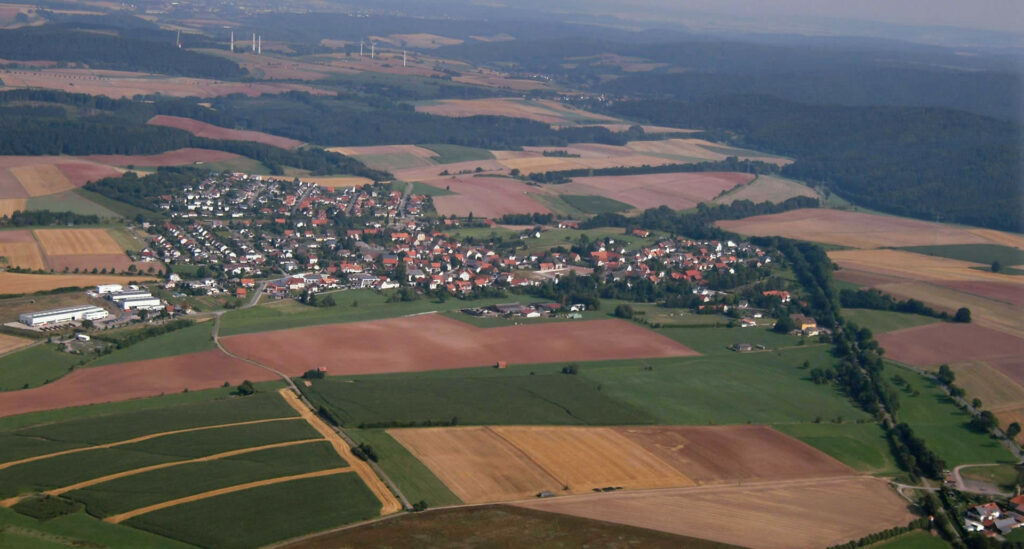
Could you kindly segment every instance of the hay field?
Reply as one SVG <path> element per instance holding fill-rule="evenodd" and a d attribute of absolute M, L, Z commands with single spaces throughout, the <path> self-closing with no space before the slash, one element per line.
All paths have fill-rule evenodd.
<path fill-rule="evenodd" d="M 439 180 L 430 184 L 440 185 L 441 178 L 477 179 L 471 175 L 441 176 L 441 172 L 446 171 L 450 174 L 457 174 L 464 171 L 472 173 L 479 167 L 483 173 L 505 173 L 506 169 L 500 161 L 495 159 L 488 159 L 484 160 L 471 160 L 440 165 L 429 165 L 421 167 L 393 170 L 392 172 L 398 180 L 407 181 L 421 181 L 429 183 L 433 180 Z"/>
<path fill-rule="evenodd" d="M 949 225 L 884 215 L 827 209 L 799 209 L 777 214 L 755 216 L 743 219 L 718 221 L 717 225 L 726 230 L 752 236 L 779 236 L 856 248 L 898 247 L 923 245 L 992 243 L 994 238 L 975 234 L 974 230 Z"/>
<path fill-rule="evenodd" d="M 0 333 L 0 355 L 6 354 L 30 345 L 34 342 L 33 340 Z"/>
<path fill-rule="evenodd" d="M 79 187 L 92 180 L 119 175 L 119 171 L 109 166 L 76 157 L 46 156 L 0 156 L 0 199 L 37 197 L 60 193 Z"/>
<path fill-rule="evenodd" d="M 19 166 L 10 168 L 10 172 L 15 176 L 29 195 L 33 197 L 53 194 L 70 190 L 76 187 L 71 182 L 54 164 L 38 164 L 36 165 Z"/>
<path fill-rule="evenodd" d="M 24 211 L 28 200 L 24 198 L 4 198 L 0 200 L 0 216 L 10 216 L 17 211 Z"/>
<path fill-rule="evenodd" d="M 516 98 L 490 98 L 466 100 L 451 99 L 435 101 L 415 106 L 417 111 L 441 116 L 464 117 L 483 115 L 523 118 L 551 124 L 573 125 L 600 122 L 620 123 L 621 121 L 611 117 L 577 109 L 552 100 L 524 100 Z"/>
<path fill-rule="evenodd" d="M 547 490 L 559 495 L 591 493 L 596 488 L 615 486 L 627 489 L 645 489 L 784 479 L 833 477 L 851 475 L 852 469 L 805 444 L 766 427 L 735 426 L 713 427 L 586 427 L 493 426 L 402 429 L 387 431 L 408 449 L 466 503 L 515 500 Z"/>
<path fill-rule="evenodd" d="M 86 287 L 111 283 L 126 283 L 129 279 L 123 276 L 92 274 L 33 274 L 0 272 L 0 295 L 7 294 L 14 294 L 31 293 L 71 287 Z M 142 281 L 151 281 L 156 279 L 150 276 L 136 275 L 131 277 L 131 280 Z"/>
<path fill-rule="evenodd" d="M 968 307 L 971 311 L 973 324 L 1001 331 L 1024 339 L 1024 314 L 1019 306 L 947 288 L 942 286 L 941 282 L 891 281 L 884 281 L 871 286 L 900 299 L 917 299 L 936 309 L 953 313 L 960 307 Z M 841 270 L 837 275 L 841 275 L 845 272 Z M 840 280 L 846 277 L 837 276 Z"/>
<path fill-rule="evenodd" d="M 34 234 L 44 252 L 48 255 L 79 255 L 102 254 L 114 254 L 123 253 L 123 249 L 105 229 L 36 229 Z"/>
<path fill-rule="evenodd" d="M 164 115 L 155 115 L 146 124 L 181 129 L 199 137 L 228 140 L 250 141 L 287 149 L 296 149 L 304 144 L 300 141 L 284 137 L 277 136 L 258 131 L 229 129 L 188 118 Z"/>
<path fill-rule="evenodd" d="M 1024 387 L 1017 381 L 982 360 L 973 360 L 950 365 L 956 375 L 956 384 L 964 389 L 969 397 L 982 399 L 985 408 L 995 411 L 1011 408 L 1024 408 Z"/>
<path fill-rule="evenodd" d="M 976 269 L 980 264 L 965 261 L 898 250 L 836 250 L 828 252 L 829 257 L 843 269 L 867 272 L 916 281 L 931 281 L 935 280 L 954 281 L 979 281 L 1015 285 L 1019 290 L 1024 291 L 1024 281 L 1022 277 Z"/>
<path fill-rule="evenodd" d="M 809 187 L 798 182 L 780 177 L 763 175 L 759 175 L 751 183 L 713 200 L 717 204 L 729 204 L 738 200 L 749 200 L 755 203 L 759 203 L 767 201 L 778 203 L 797 196 L 804 196 L 818 198 L 818 193 Z"/>
<path fill-rule="evenodd" d="M 698 203 L 709 201 L 721 193 L 749 182 L 754 177 L 748 174 L 721 172 L 702 172 L 698 173 L 676 173 L 616 176 L 577 177 L 571 183 L 545 187 L 549 191 L 561 194 L 598 195 L 629 204 L 641 209 L 654 208 L 664 205 L 676 210 L 694 208 Z"/>
<path fill-rule="evenodd" d="M 377 169 L 392 171 L 433 166 L 437 164 L 436 159 L 437 153 L 428 149 L 414 145 L 386 145 L 382 146 L 348 147 L 331 148 L 330 151 L 357 158 L 368 166 Z M 440 167 L 437 171 L 441 171 Z"/>
<path fill-rule="evenodd" d="M 917 517 L 908 510 L 907 504 L 881 480 L 868 477 L 853 477 L 823 480 L 792 481 L 741 486 L 684 488 L 643 493 L 597 494 L 584 496 L 533 501 L 519 504 L 530 509 L 566 514 L 701 538 L 742 546 L 785 549 L 826 547 L 857 539 L 865 535 L 909 522 Z"/>
<path fill-rule="evenodd" d="M 7 231 L 0 231 L 0 257 L 4 258 L 4 266 L 11 267 L 19 267 L 27 269 L 47 269 L 47 263 L 31 231 L 27 230 L 11 230 Z"/>
<path fill-rule="evenodd" d="M 434 196 L 434 206 L 439 215 L 446 216 L 453 214 L 460 216 L 466 216 L 471 213 L 478 218 L 497 218 L 505 214 L 520 213 L 550 213 L 549 209 L 532 198 L 529 193 L 541 192 L 538 188 L 527 185 L 521 181 L 505 178 L 459 176 L 457 177 L 428 179 L 423 182 L 439 188 L 448 189 L 456 195 Z"/>
<path fill-rule="evenodd" d="M 941 364 L 974 361 L 983 361 L 1011 378 L 1018 384 L 1024 385 L 1024 339 L 974 324 L 943 322 L 888 332 L 877 336 L 878 343 L 885 349 L 887 358 L 919 367 L 935 367 Z"/>

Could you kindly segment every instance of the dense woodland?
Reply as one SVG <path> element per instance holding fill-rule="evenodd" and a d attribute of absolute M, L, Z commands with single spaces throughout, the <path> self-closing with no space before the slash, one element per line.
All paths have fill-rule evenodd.
<path fill-rule="evenodd" d="M 1021 130 L 1015 124 L 954 110 L 901 107 L 851 107 L 806 105 L 764 96 L 729 96 L 694 103 L 665 100 L 624 101 L 610 107 L 613 113 L 663 124 L 707 129 L 717 137 L 738 145 L 795 157 L 795 163 L 782 169 L 782 175 L 820 185 L 856 204 L 890 213 L 932 220 L 938 219 L 1019 232 L 1021 220 L 1019 213 L 1021 149 Z"/>

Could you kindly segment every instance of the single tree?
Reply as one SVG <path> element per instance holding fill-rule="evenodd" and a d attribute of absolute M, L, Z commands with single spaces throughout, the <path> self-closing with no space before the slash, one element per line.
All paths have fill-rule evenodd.
<path fill-rule="evenodd" d="M 1006 433 L 1007 436 L 1012 439 L 1016 437 L 1021 431 L 1021 427 L 1018 422 L 1013 422 L 1007 426 Z"/>
<path fill-rule="evenodd" d="M 958 309 L 954 316 L 953 321 L 960 323 L 971 323 L 971 313 L 969 309 L 965 307 L 961 307 L 963 308 Z"/>

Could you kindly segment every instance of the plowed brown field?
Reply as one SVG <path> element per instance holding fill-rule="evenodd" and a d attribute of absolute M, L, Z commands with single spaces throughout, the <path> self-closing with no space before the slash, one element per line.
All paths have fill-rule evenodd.
<path fill-rule="evenodd" d="M 508 501 L 531 496 L 546 490 L 558 494 L 578 494 L 609 486 L 638 489 L 690 486 L 697 484 L 846 476 L 854 473 L 850 468 L 809 446 L 767 427 L 747 426 L 708 427 L 543 427 L 503 426 L 411 429 L 393 429 L 388 432 L 429 467 L 453 492 L 466 502 Z"/>
<path fill-rule="evenodd" d="M 922 367 L 929 367 L 945 364 L 975 360 L 985 361 L 1017 382 L 1024 384 L 1024 339 L 973 324 L 941 322 L 933 324 L 898 330 L 878 335 L 877 340 L 886 351 L 886 357 L 904 363 Z"/>
<path fill-rule="evenodd" d="M 80 158 L 56 156 L 0 156 L 0 198 L 26 198 L 32 196 L 40 196 L 62 192 L 84 185 L 87 181 L 120 175 L 118 171 L 112 167 Z"/>
<path fill-rule="evenodd" d="M 603 196 L 633 205 L 641 209 L 654 208 L 664 205 L 676 210 L 694 208 L 698 203 L 712 200 L 722 192 L 747 183 L 753 179 L 752 175 L 740 173 L 714 172 L 678 173 L 619 176 L 582 177 L 573 179 L 572 183 L 557 186 L 557 192 L 566 194 L 597 195 Z"/>
<path fill-rule="evenodd" d="M 483 177 L 459 176 L 452 178 L 439 178 L 429 179 L 424 182 L 443 189 L 448 187 L 456 195 L 434 196 L 433 201 L 437 212 L 444 216 L 454 214 L 458 216 L 466 216 L 471 213 L 477 218 L 496 218 L 506 214 L 519 213 L 551 213 L 548 209 L 527 194 L 541 192 L 538 188 L 529 186 L 515 179 Z"/>
<path fill-rule="evenodd" d="M 104 254 L 123 254 L 123 249 L 105 229 L 39 229 L 34 231 L 34 235 L 47 255 L 81 255 Z"/>
<path fill-rule="evenodd" d="M 532 501 L 519 505 L 538 510 L 560 513 L 686 535 L 742 546 L 765 548 L 819 548 L 847 542 L 868 534 L 906 523 L 917 517 L 908 510 L 907 503 L 895 494 L 882 480 L 868 477 L 855 477 L 820 480 L 785 481 L 744 486 L 681 488 L 638 493 L 595 494 L 583 496 Z"/>
<path fill-rule="evenodd" d="M 303 142 L 289 138 L 277 136 L 257 131 L 229 129 L 188 118 L 164 115 L 157 115 L 150 119 L 147 124 L 181 129 L 199 137 L 227 140 L 250 141 L 287 149 L 293 149 L 302 146 Z"/>
<path fill-rule="evenodd" d="M 694 351 L 668 338 L 632 323 L 616 320 L 579 321 L 482 329 L 444 316 L 432 314 L 364 322 L 326 325 L 225 337 L 220 340 L 227 350 L 239 356 L 273 366 L 290 375 L 299 375 L 311 368 L 327 367 L 331 375 L 345 375 L 446 369 L 487 365 L 502 360 L 512 364 L 570 361 L 587 361 L 697 355 Z"/>

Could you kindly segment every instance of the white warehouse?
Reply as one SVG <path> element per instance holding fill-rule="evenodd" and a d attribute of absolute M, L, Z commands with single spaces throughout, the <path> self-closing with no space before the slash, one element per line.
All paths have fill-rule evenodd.
<path fill-rule="evenodd" d="M 75 321 L 92 320 L 96 320 L 105 318 L 109 316 L 109 312 L 103 308 L 91 305 L 83 305 L 81 306 L 71 307 L 31 313 L 26 313 L 19 315 L 19 321 L 28 326 L 34 327 L 52 325 Z"/>
<path fill-rule="evenodd" d="M 158 310 L 163 308 L 163 302 L 158 298 L 150 296 L 139 296 L 120 300 L 117 302 L 121 309 L 128 311 L 135 309 L 138 310 Z"/>
<path fill-rule="evenodd" d="M 123 286 L 120 284 L 104 284 L 102 285 L 98 285 L 96 289 L 96 294 L 107 294 L 119 292 L 123 291 Z"/>

